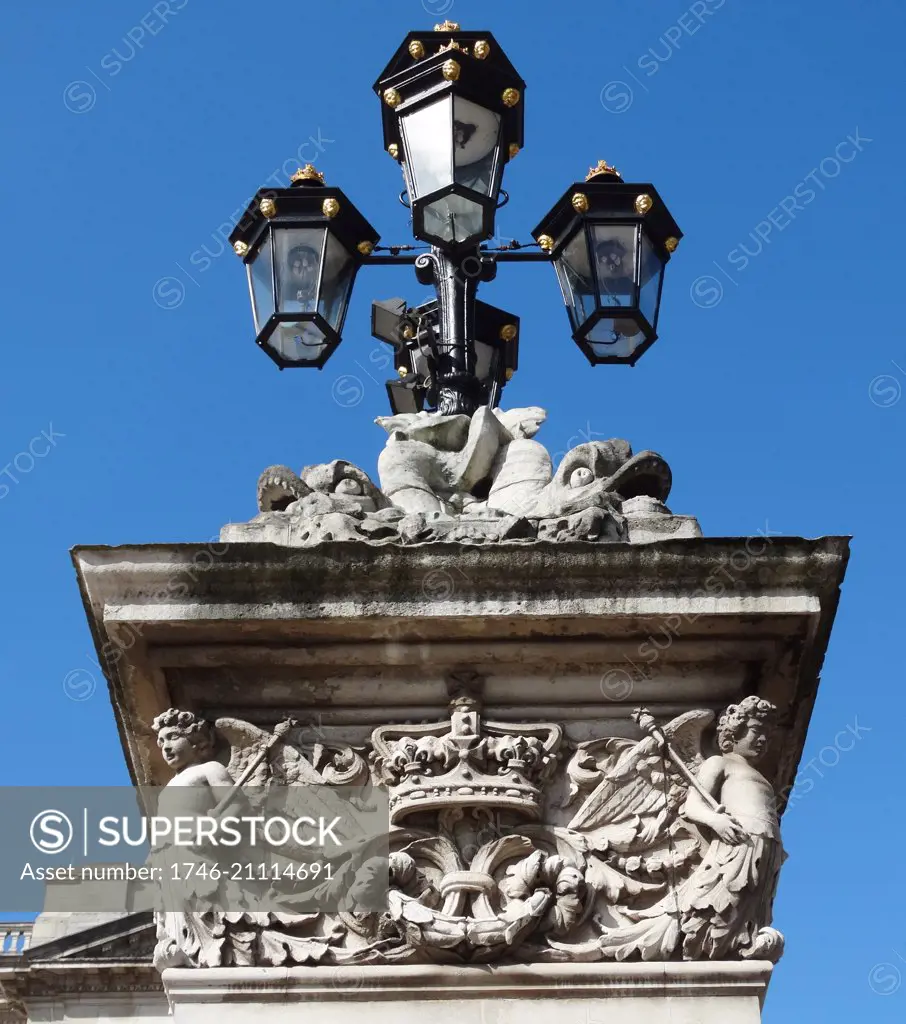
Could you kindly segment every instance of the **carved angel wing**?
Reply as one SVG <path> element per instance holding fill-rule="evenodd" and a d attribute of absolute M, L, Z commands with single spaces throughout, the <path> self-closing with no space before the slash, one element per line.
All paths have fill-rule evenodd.
<path fill-rule="evenodd" d="M 602 780 L 586 799 L 567 826 L 571 829 L 584 831 L 599 830 L 612 831 L 619 826 L 630 826 L 630 834 L 635 832 L 642 818 L 658 815 L 665 803 L 664 787 L 665 775 L 656 741 L 649 736 L 637 742 L 623 741 L 610 755 L 610 763 L 604 767 Z M 618 831 L 621 837 L 627 833 L 624 827 Z"/>
<path fill-rule="evenodd" d="M 615 739 L 605 742 L 608 756 L 600 767 L 603 778 L 577 811 L 568 827 L 575 830 L 600 832 L 601 838 L 611 843 L 623 843 L 627 825 L 631 828 L 632 842 L 646 849 L 663 837 L 667 825 L 676 817 L 689 785 L 654 735 L 647 735 L 637 742 Z M 703 761 L 701 739 L 704 729 L 713 722 L 714 714 L 706 710 L 694 710 L 679 716 L 663 727 L 663 736 L 691 771 L 695 772 Z M 570 772 L 573 782 L 581 784 L 583 765 L 575 760 Z"/>
<path fill-rule="evenodd" d="M 279 785 L 322 785 L 327 781 L 300 749 L 299 724 L 293 721 L 288 721 L 279 725 L 273 734 L 241 720 L 223 717 L 215 723 L 217 730 L 230 745 L 230 760 L 226 769 L 237 782 L 257 759 L 262 759 L 243 783 L 251 787 L 262 786 L 272 783 Z M 268 745 L 266 756 L 262 757 Z"/>
<path fill-rule="evenodd" d="M 702 733 L 713 723 L 715 716 L 711 710 L 694 710 L 676 717 L 664 727 L 664 734 L 675 751 L 693 773 L 697 772 L 704 760 L 704 756 L 701 747 Z"/>
<path fill-rule="evenodd" d="M 230 758 L 226 767 L 229 774 L 237 783 L 256 757 L 260 756 L 271 738 L 270 734 L 248 722 L 232 718 L 220 718 L 215 723 L 216 732 L 230 745 Z M 263 786 L 268 778 L 268 765 L 266 757 L 244 784 L 251 786 Z"/>

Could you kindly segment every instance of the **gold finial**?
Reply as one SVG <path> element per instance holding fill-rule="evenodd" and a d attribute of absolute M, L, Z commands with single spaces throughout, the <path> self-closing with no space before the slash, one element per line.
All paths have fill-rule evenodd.
<path fill-rule="evenodd" d="M 519 154 L 520 150 L 519 144 L 514 143 L 509 144 L 509 155 L 511 159 L 515 158 Z"/>
<path fill-rule="evenodd" d="M 591 168 L 586 176 L 586 181 L 590 181 L 599 177 L 621 177 L 619 172 L 616 168 L 609 164 L 604 160 L 599 160 L 596 166 Z"/>
<path fill-rule="evenodd" d="M 461 66 L 456 60 L 448 59 L 442 66 L 442 73 L 445 80 L 450 81 L 457 81 L 461 73 Z"/>
<path fill-rule="evenodd" d="M 277 212 L 276 204 L 272 198 L 266 197 L 259 202 L 259 210 L 261 214 L 268 218 L 271 218 L 275 216 Z"/>
<path fill-rule="evenodd" d="M 583 193 L 577 192 L 572 195 L 571 202 L 574 210 L 579 213 L 584 213 L 588 211 L 589 207 L 588 197 Z"/>
<path fill-rule="evenodd" d="M 513 378 L 514 374 L 514 370 L 511 368 L 507 368 L 505 373 L 505 377 L 508 382 Z"/>
<path fill-rule="evenodd" d="M 490 43 L 486 40 L 479 40 L 475 42 L 472 51 L 473 55 L 476 59 L 483 60 L 487 58 L 490 54 L 491 50 Z"/>
<path fill-rule="evenodd" d="M 395 143 L 391 143 L 388 147 L 388 154 L 395 160 L 399 160 L 399 146 Z"/>
<path fill-rule="evenodd" d="M 434 32 L 454 32 L 462 30 L 460 24 L 446 19 L 443 23 L 434 26 Z"/>
<path fill-rule="evenodd" d="M 408 51 L 411 57 L 415 60 L 421 60 L 425 55 L 426 51 L 423 43 L 419 40 L 414 40 L 409 44 Z"/>
<path fill-rule="evenodd" d="M 339 213 L 340 209 L 340 203 L 334 198 L 331 197 L 324 200 L 322 204 L 322 212 L 327 218 L 331 219 Z"/>
<path fill-rule="evenodd" d="M 510 107 L 516 106 L 520 102 L 521 95 L 518 89 L 512 88 L 506 88 L 502 94 L 502 100 L 505 106 Z"/>
<path fill-rule="evenodd" d="M 501 328 L 499 333 L 500 339 L 506 342 L 512 341 L 517 337 L 518 329 L 515 324 L 506 324 Z"/>
<path fill-rule="evenodd" d="M 647 194 L 641 194 L 636 197 L 634 205 L 637 213 L 640 215 L 646 214 L 653 206 L 653 201 L 651 196 Z"/>
<path fill-rule="evenodd" d="M 385 102 L 392 108 L 397 107 L 401 102 L 401 94 L 395 89 L 389 88 L 384 91 L 383 96 Z"/>
<path fill-rule="evenodd" d="M 546 252 L 550 252 L 554 246 L 554 239 L 550 236 L 546 234 L 539 235 L 536 240 L 541 248 Z"/>
<path fill-rule="evenodd" d="M 303 167 L 295 171 L 291 177 L 291 182 L 304 181 L 316 181 L 323 185 L 325 180 L 324 173 L 316 169 L 314 165 L 308 163 Z"/>
<path fill-rule="evenodd" d="M 249 247 L 247 243 L 243 241 L 238 241 L 233 244 L 234 252 L 241 257 L 245 257 L 249 251 Z"/>
<path fill-rule="evenodd" d="M 403 366 L 398 368 L 398 376 L 401 378 L 405 378 L 409 372 L 407 368 Z"/>
<path fill-rule="evenodd" d="M 670 253 L 674 252 L 679 244 L 679 240 L 675 236 L 670 236 L 665 240 L 664 245 L 666 250 Z"/>
<path fill-rule="evenodd" d="M 357 246 L 358 252 L 364 256 L 370 256 L 374 250 L 374 243 L 370 241 L 362 241 Z"/>

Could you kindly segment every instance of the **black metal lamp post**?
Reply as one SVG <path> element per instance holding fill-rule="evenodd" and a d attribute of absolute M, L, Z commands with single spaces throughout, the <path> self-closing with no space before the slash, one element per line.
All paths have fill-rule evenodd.
<path fill-rule="evenodd" d="M 524 84 L 490 32 L 462 32 L 457 24 L 446 21 L 430 33 L 410 33 L 374 86 L 382 104 L 384 143 L 390 155 L 401 164 L 414 235 L 431 248 L 417 256 L 408 253 L 412 246 L 377 247 L 379 236 L 339 189 L 324 187 L 323 176 L 310 165 L 293 176 L 292 188 L 259 191 L 229 239 L 247 266 L 258 343 L 280 367 L 322 367 L 339 343 L 355 275 L 361 265 L 413 264 L 420 284 L 434 284 L 437 300 L 412 309 L 401 298 L 373 304 L 372 334 L 394 346 L 398 377 L 387 385 L 394 412 L 437 411 L 471 414 L 481 405 L 495 406 L 517 367 L 519 319 L 476 299 L 479 283 L 494 280 L 499 262 L 553 261 L 563 290 L 574 337 L 591 362 L 634 363 L 655 339 L 664 267 L 682 235 L 652 185 L 628 185 L 603 162 L 559 200 L 535 231 L 537 253 L 517 243 L 496 250 L 488 247 L 500 203 L 503 169 L 522 147 Z"/>

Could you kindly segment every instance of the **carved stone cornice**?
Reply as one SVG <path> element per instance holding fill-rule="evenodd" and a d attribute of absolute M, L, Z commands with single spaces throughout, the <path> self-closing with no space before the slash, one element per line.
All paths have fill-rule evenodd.
<path fill-rule="evenodd" d="M 782 794 L 795 776 L 848 555 L 848 539 L 771 537 L 664 540 L 645 545 L 533 544 L 513 556 L 502 548 L 477 549 L 451 545 L 387 549 L 348 544 L 304 550 L 245 544 L 76 548 L 73 555 L 100 662 L 105 665 L 130 772 L 138 784 L 162 784 L 168 776 L 148 728 L 153 718 L 190 692 L 192 707 L 214 714 L 244 714 L 263 726 L 291 713 L 329 729 L 332 722 L 363 721 L 360 740 L 389 718 L 433 718 L 447 695 L 445 675 L 469 658 L 481 671 L 521 677 L 520 703 L 530 709 L 535 701 L 531 673 L 585 673 L 584 696 L 576 690 L 563 713 L 591 716 L 643 701 L 677 714 L 684 706 L 678 673 L 692 663 L 704 680 L 721 673 L 743 692 L 755 690 L 780 706 L 787 735 L 771 779 Z M 340 679 L 367 672 L 373 677 L 400 676 L 412 697 L 405 708 L 365 699 L 350 715 L 312 697 L 323 677 L 333 680 L 323 692 L 334 692 Z M 254 707 L 234 703 L 238 690 L 256 692 Z M 350 708 L 362 684 L 353 681 L 342 703 Z"/>

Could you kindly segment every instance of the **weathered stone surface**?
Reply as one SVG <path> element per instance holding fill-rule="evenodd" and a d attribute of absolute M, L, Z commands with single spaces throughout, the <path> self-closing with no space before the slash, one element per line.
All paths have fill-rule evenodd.
<path fill-rule="evenodd" d="M 481 408 L 471 417 L 429 413 L 405 414 L 377 419 L 390 435 L 378 463 L 382 490 L 377 489 L 365 472 L 344 461 L 306 468 L 299 476 L 283 465 L 264 470 L 258 482 L 259 515 L 246 524 L 228 524 L 221 533 L 222 541 L 257 541 L 307 548 L 335 541 L 403 545 L 445 542 L 477 544 L 526 543 L 534 541 L 645 542 L 662 535 L 697 536 L 701 532 L 692 517 L 673 517 L 663 503 L 671 487 L 670 469 L 659 455 L 647 451 L 634 456 L 628 442 L 619 439 L 581 444 L 566 454 L 555 474 L 546 448 L 532 439 L 547 415 L 535 407 L 505 411 Z"/>
<path fill-rule="evenodd" d="M 169 706 L 183 706 L 213 721 L 232 716 L 263 737 L 288 713 L 302 721 L 297 742 L 374 752 L 373 783 L 396 788 L 393 764 L 413 749 L 442 750 L 447 732 L 489 756 L 498 749 L 521 778 L 502 809 L 492 794 L 484 822 L 497 833 L 457 839 L 458 870 L 489 879 L 480 896 L 468 896 L 432 873 L 402 835 L 394 853 L 395 891 L 385 923 L 350 937 L 328 919 L 293 939 L 299 949 L 323 948 L 327 964 L 376 968 L 387 947 L 417 958 L 514 960 L 577 959 L 705 957 L 723 965 L 729 957 L 776 957 L 781 942 L 768 923 L 779 851 L 775 824 L 761 832 L 745 827 L 745 846 L 727 823 L 692 812 L 665 748 L 641 733 L 629 712 L 644 701 L 669 740 L 687 734 L 685 722 L 707 723 L 728 704 L 779 709 L 778 743 L 744 785 L 753 795 L 733 804 L 709 763 L 726 773 L 732 749 L 704 762 L 694 748 L 682 747 L 683 763 L 714 801 L 727 804 L 739 825 L 756 821 L 759 786 L 774 787 L 778 811 L 798 760 L 846 559 L 846 541 L 771 538 L 659 540 L 646 545 L 537 542 L 519 549 L 442 544 L 387 549 L 363 544 L 326 544 L 308 551 L 270 545 L 164 546 L 134 549 L 78 549 L 75 558 L 93 627 L 109 670 L 115 707 L 137 781 L 165 782 L 169 772 L 152 739 L 151 723 Z M 603 791 L 620 772 L 646 785 L 627 809 L 636 825 L 628 831 Z M 682 856 L 670 895 L 659 882 L 664 842 Z M 285 928 L 256 920 L 210 932 L 218 950 L 230 949 L 230 929 Z M 424 905 L 408 887 L 419 876 L 430 880 L 417 891 L 443 893 L 459 903 Z M 659 773 L 671 781 L 662 806 L 647 805 Z M 730 903 L 711 899 L 731 871 L 738 884 Z M 683 929 L 663 901 L 669 895 L 686 905 Z M 636 496 L 629 511 L 663 517 L 656 507 Z M 546 776 L 524 774 L 551 754 Z M 460 710 L 443 711 L 464 685 Z M 434 835 L 457 833 L 451 821 Z M 712 738 L 697 750 L 716 750 Z M 394 828 L 408 829 L 405 813 Z"/>
<path fill-rule="evenodd" d="M 365 743 L 373 729 L 389 721 L 436 719 L 449 700 L 446 679 L 465 665 L 485 676 L 486 713 L 505 720 L 518 708 L 519 720 L 563 721 L 570 739 L 579 742 L 610 733 L 632 735 L 628 712 L 643 702 L 661 719 L 706 706 L 714 711 L 752 692 L 779 706 L 781 738 L 766 772 L 780 793 L 793 781 L 847 556 L 845 539 L 752 538 L 659 540 L 647 545 L 534 544 L 519 549 L 449 545 L 383 549 L 360 544 L 327 544 L 313 550 L 245 544 L 80 548 L 73 553 L 95 640 L 110 681 L 111 695 L 134 779 L 162 785 L 169 776 L 150 729 L 153 718 L 171 706 L 186 706 L 209 718 L 237 717 L 269 729 L 288 712 L 298 712 L 342 742 Z"/>
<path fill-rule="evenodd" d="M 175 1024 L 235 1024 L 266 1015 L 270 1024 L 296 1024 L 301 1013 L 308 1024 L 339 1024 L 366 1017 L 370 1024 L 422 1024 L 428 1019 L 439 1024 L 504 1024 L 554 1020 L 566 1024 L 606 1021 L 616 1024 L 757 1024 L 771 970 L 769 962 L 722 964 L 570 964 L 493 967 L 390 966 L 370 968 L 308 968 L 167 970 L 162 977 L 173 1009 Z"/>
<path fill-rule="evenodd" d="M 199 786 L 193 805 L 212 813 L 217 793 L 253 780 L 256 787 L 358 784 L 366 801 L 372 786 L 389 792 L 389 889 L 383 911 L 293 914 L 235 912 L 216 885 L 208 895 L 209 911 L 160 913 L 155 962 L 161 967 L 271 966 L 321 964 L 553 962 L 779 959 L 783 937 L 768 925 L 782 856 L 776 794 L 755 766 L 766 754 L 776 708 L 755 695 L 729 707 L 717 725 L 715 754 L 705 759 L 702 735 L 715 719 L 710 710 L 689 711 L 660 728 L 647 710 L 633 713 L 642 738 L 604 737 L 570 746 L 559 723 L 494 722 L 481 713 L 481 677 L 459 674 L 448 682 L 453 698 L 446 721 L 379 726 L 360 754 L 348 747 L 303 749 L 304 733 L 294 721 L 281 724 L 272 735 L 235 719 L 220 719 L 215 727 L 190 712 L 168 709 L 152 724 L 166 762 L 177 771 L 167 787 Z M 352 864 L 339 888 L 356 886 Z M 364 758 L 372 764 L 370 786 Z"/>

